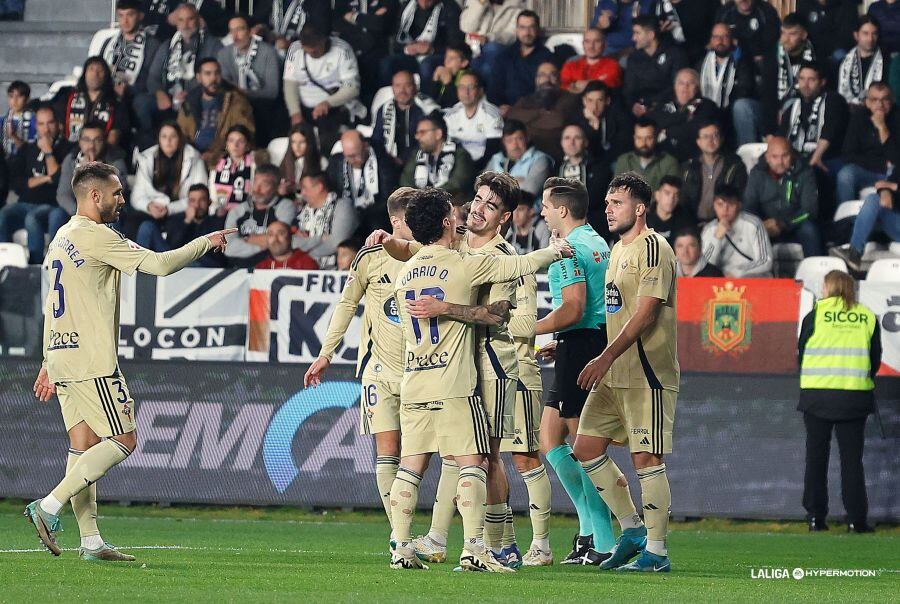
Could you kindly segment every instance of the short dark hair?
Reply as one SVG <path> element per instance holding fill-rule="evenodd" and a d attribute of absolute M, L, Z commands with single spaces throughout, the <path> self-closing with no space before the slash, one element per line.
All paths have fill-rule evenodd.
<path fill-rule="evenodd" d="M 97 161 L 82 164 L 75 168 L 73 175 L 71 185 L 77 196 L 78 188 L 82 188 L 93 181 L 105 181 L 110 177 L 119 175 L 118 169 L 112 165 Z"/>
<path fill-rule="evenodd" d="M 802 69 L 807 69 L 815 71 L 820 79 L 824 79 L 826 76 L 826 71 L 820 63 L 813 61 L 802 61 L 799 65 L 797 71 L 798 75 Z"/>
<path fill-rule="evenodd" d="M 872 24 L 880 31 L 881 27 L 880 23 L 878 19 L 868 14 L 866 14 L 859 17 L 854 31 L 859 31 L 861 27 L 867 24 Z"/>
<path fill-rule="evenodd" d="M 736 186 L 728 184 L 721 184 L 715 188 L 713 199 L 719 198 L 730 203 L 742 203 L 742 198 L 741 191 Z"/>
<path fill-rule="evenodd" d="M 476 192 L 482 186 L 486 186 L 501 201 L 502 211 L 507 212 L 512 212 L 518 204 L 522 197 L 522 193 L 518 183 L 515 178 L 504 172 L 490 171 L 484 171 L 475 179 L 474 188 Z"/>
<path fill-rule="evenodd" d="M 265 163 L 257 167 L 255 173 L 257 175 L 269 175 L 275 179 L 276 183 L 280 181 L 281 177 L 281 173 L 278 167 L 273 164 L 269 163 Z"/>
<path fill-rule="evenodd" d="M 235 124 L 230 127 L 226 133 L 226 141 L 229 134 L 235 132 L 240 133 L 246 140 L 251 149 L 254 145 L 254 137 L 250 130 L 245 125 L 241 124 Z"/>
<path fill-rule="evenodd" d="M 632 26 L 637 26 L 648 30 L 652 30 L 658 37 L 660 33 L 660 25 L 659 20 L 656 16 L 649 14 L 643 14 L 645 15 L 640 15 L 632 20 Z"/>
<path fill-rule="evenodd" d="M 672 239 L 673 244 L 677 239 L 683 237 L 691 237 L 695 239 L 699 244 L 701 241 L 701 234 L 696 228 L 691 226 L 692 227 L 685 227 L 677 231 Z"/>
<path fill-rule="evenodd" d="M 611 95 L 611 91 L 610 87 L 603 82 L 595 80 L 591 80 L 585 86 L 581 93 L 582 99 L 587 93 L 594 92 L 603 92 L 608 99 Z"/>
<path fill-rule="evenodd" d="M 205 193 L 208 199 L 210 196 L 210 191 L 207 185 L 203 183 L 195 183 L 189 187 L 188 192 L 189 193 L 196 191 L 201 191 Z"/>
<path fill-rule="evenodd" d="M 401 214 L 405 214 L 408 205 L 413 196 L 418 190 L 412 187 L 398 187 L 394 192 L 389 195 L 386 203 L 389 216 L 397 216 Z"/>
<path fill-rule="evenodd" d="M 427 121 L 431 123 L 433 127 L 442 131 L 444 140 L 449 137 L 447 124 L 439 110 L 436 110 L 420 119 L 420 121 Z"/>
<path fill-rule="evenodd" d="M 539 15 L 535 11 L 528 9 L 522 11 L 518 14 L 516 18 L 517 23 L 519 18 L 525 17 L 533 19 L 536 23 L 538 28 L 542 27 L 541 26 L 540 19 Z"/>
<path fill-rule="evenodd" d="M 643 177 L 633 171 L 629 171 L 615 176 L 609 184 L 608 191 L 613 191 L 624 190 L 633 198 L 649 207 L 651 203 L 652 195 L 651 187 Z"/>
<path fill-rule="evenodd" d="M 7 90 L 7 94 L 11 94 L 14 90 L 18 92 L 27 98 L 30 98 L 31 93 L 31 89 L 29 85 L 25 82 L 20 80 L 15 80 L 9 84 Z"/>
<path fill-rule="evenodd" d="M 523 122 L 519 120 L 513 119 L 506 119 L 503 125 L 502 136 L 505 137 L 520 131 L 525 133 L 527 137 L 528 132 L 527 128 Z"/>
<path fill-rule="evenodd" d="M 468 44 L 462 43 L 457 43 L 455 44 L 448 44 L 445 50 L 451 50 L 458 53 L 464 60 L 471 62 L 473 57 L 472 49 Z"/>
<path fill-rule="evenodd" d="M 799 27 L 808 32 L 808 23 L 799 13 L 793 12 L 785 16 L 782 21 L 781 28 L 792 28 Z"/>
<path fill-rule="evenodd" d="M 201 59 L 198 59 L 195 64 L 195 75 L 201 73 L 202 67 L 206 64 L 211 63 L 215 63 L 216 65 L 221 67 L 217 59 L 213 57 L 205 57 Z"/>
<path fill-rule="evenodd" d="M 95 129 L 99 130 L 104 133 L 104 137 L 105 139 L 106 126 L 104 123 L 96 119 L 90 119 L 82 125 L 81 130 L 82 131 L 86 129 Z"/>
<path fill-rule="evenodd" d="M 300 179 L 309 178 L 322 184 L 323 187 L 329 192 L 333 190 L 331 182 L 326 172 L 319 170 L 303 174 Z M 280 177 L 280 173 L 276 167 L 276 172 Z M 257 168 L 257 173 L 260 171 Z"/>
<path fill-rule="evenodd" d="M 451 199 L 451 194 L 443 190 L 430 187 L 418 191 L 414 194 L 408 204 L 406 214 L 406 222 L 410 229 L 415 240 L 424 245 L 429 245 L 439 240 L 444 234 L 443 220 L 448 217 L 452 210 Z"/>
<path fill-rule="evenodd" d="M 484 80 L 480 74 L 476 71 L 470 69 L 459 75 L 459 78 L 466 77 L 471 77 L 475 79 L 478 87 L 483 90 L 485 86 Z"/>
<path fill-rule="evenodd" d="M 711 126 L 715 126 L 719 130 L 720 134 L 723 130 L 722 126 L 717 120 L 713 119 L 706 119 L 701 121 L 695 126 L 696 138 L 699 138 L 699 131 L 706 128 Z"/>
<path fill-rule="evenodd" d="M 653 119 L 646 117 L 640 117 L 635 120 L 634 125 L 634 129 L 641 128 L 653 128 L 655 133 L 659 131 L 658 125 Z"/>
<path fill-rule="evenodd" d="M 352 249 L 358 252 L 363 246 L 359 239 L 351 237 L 340 242 L 336 247 L 339 248 L 343 247 Z"/>
<path fill-rule="evenodd" d="M 312 46 L 325 43 L 328 39 L 328 33 L 321 30 L 313 24 L 307 23 L 301 30 L 299 36 L 299 40 L 302 46 Z"/>
<path fill-rule="evenodd" d="M 252 25 L 251 19 L 247 13 L 239 12 L 232 15 L 228 20 L 229 22 L 235 19 L 239 19 L 243 20 L 249 29 Z"/>
<path fill-rule="evenodd" d="M 549 201 L 556 207 L 565 206 L 576 220 L 580 220 L 586 217 L 589 199 L 586 187 L 580 180 L 569 178 L 551 177 L 546 179 L 543 187 L 544 191 L 549 191 Z"/>
<path fill-rule="evenodd" d="M 115 10 L 136 10 L 140 12 L 144 12 L 143 3 L 139 0 L 117 0 L 115 7 Z"/>
<path fill-rule="evenodd" d="M 677 176 L 667 174 L 662 176 L 659 182 L 659 186 L 656 188 L 658 189 L 666 185 L 671 186 L 680 190 L 683 186 L 683 180 Z"/>

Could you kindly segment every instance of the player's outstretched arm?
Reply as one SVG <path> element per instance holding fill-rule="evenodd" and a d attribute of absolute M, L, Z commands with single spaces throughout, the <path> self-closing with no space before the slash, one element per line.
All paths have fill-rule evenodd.
<path fill-rule="evenodd" d="M 197 238 L 182 247 L 170 251 L 159 253 L 152 252 L 146 255 L 137 267 L 138 271 L 159 276 L 166 276 L 178 271 L 199 258 L 212 249 L 220 253 L 225 250 L 227 243 L 227 236 L 238 231 L 233 228 L 218 231 Z"/>
<path fill-rule="evenodd" d="M 437 317 L 446 317 L 458 321 L 471 324 L 490 325 L 496 326 L 509 321 L 512 304 L 508 301 L 500 301 L 487 305 L 464 305 L 449 303 L 430 296 L 423 296 L 415 300 L 407 301 L 407 309 L 411 316 L 418 319 L 425 319 Z"/>
<path fill-rule="evenodd" d="M 41 367 L 38 375 L 33 387 L 33 391 L 38 400 L 45 403 L 49 401 L 56 392 L 55 385 L 49 381 L 49 377 L 46 367 Z"/>
<path fill-rule="evenodd" d="M 534 273 L 548 266 L 558 259 L 573 256 L 573 250 L 565 240 L 557 236 L 555 229 L 547 247 L 522 256 L 514 256 L 470 254 L 462 257 L 473 285 L 479 285 L 487 283 L 501 283 Z"/>

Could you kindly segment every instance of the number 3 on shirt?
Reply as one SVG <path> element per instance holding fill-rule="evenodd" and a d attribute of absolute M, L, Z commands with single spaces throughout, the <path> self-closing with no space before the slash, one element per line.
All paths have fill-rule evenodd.
<path fill-rule="evenodd" d="M 432 287 L 421 289 L 418 297 L 427 296 L 431 296 L 439 300 L 443 301 L 445 293 L 440 287 Z M 433 317 L 428 320 L 431 342 L 433 344 L 437 344 L 440 339 L 438 328 L 438 321 L 437 317 Z M 420 324 L 420 320 L 412 318 L 412 326 L 417 345 L 421 343 L 422 337 Z M 415 290 L 407 290 L 405 294 L 405 299 L 409 301 L 413 301 L 417 299 Z"/>
<path fill-rule="evenodd" d="M 53 304 L 53 317 L 57 319 L 63 316 L 65 309 L 65 305 L 64 288 L 60 281 L 62 270 L 62 263 L 59 259 L 52 262 L 52 269 L 56 270 L 53 288 L 58 294 L 58 304 Z"/>

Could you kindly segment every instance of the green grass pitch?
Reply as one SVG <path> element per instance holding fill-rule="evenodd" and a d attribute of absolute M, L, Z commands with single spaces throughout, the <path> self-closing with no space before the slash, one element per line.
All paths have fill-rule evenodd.
<path fill-rule="evenodd" d="M 106 539 L 138 557 L 136 564 L 83 563 L 71 549 L 57 559 L 39 548 L 33 529 L 20 514 L 25 502 L 0 501 L 0 602 L 70 601 L 289 602 L 469 602 L 504 602 L 617 601 L 621 602 L 772 601 L 895 601 L 900 590 L 900 527 L 882 528 L 875 535 L 847 535 L 837 523 L 828 534 L 808 534 L 802 524 L 708 521 L 672 524 L 670 553 L 674 571 L 667 575 L 625 575 L 582 567 L 560 566 L 524 569 L 512 576 L 452 572 L 461 537 L 458 517 L 451 533 L 451 560 L 423 572 L 393 571 L 388 566 L 385 524 L 379 514 L 342 512 L 312 513 L 289 509 L 213 508 L 100 505 L 100 526 Z M 752 579 L 753 568 L 879 569 L 875 578 Z M 557 561 L 566 555 L 576 523 L 571 518 L 553 517 L 552 542 Z M 69 510 L 65 513 L 60 541 L 64 548 L 78 547 L 78 528 Z M 531 542 L 527 517 L 516 518 L 520 546 Z M 428 513 L 418 515 L 415 529 L 425 531 Z"/>

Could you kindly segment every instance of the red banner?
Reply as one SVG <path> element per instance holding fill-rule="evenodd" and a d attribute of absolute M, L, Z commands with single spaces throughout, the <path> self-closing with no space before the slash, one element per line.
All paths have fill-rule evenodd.
<path fill-rule="evenodd" d="M 801 285 L 793 280 L 784 279 L 679 278 L 678 283 L 678 343 L 679 361 L 682 371 L 741 373 L 796 374 L 798 319 Z"/>

